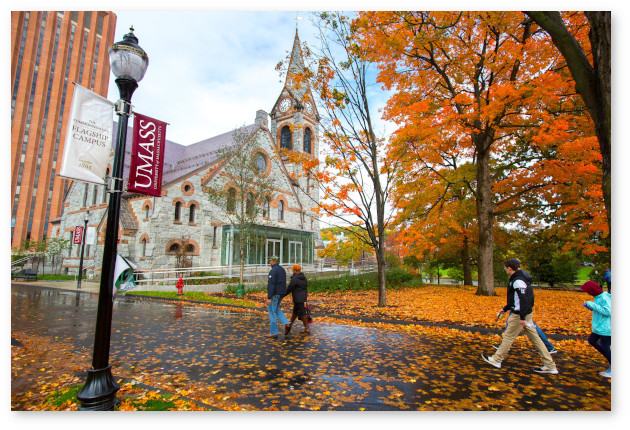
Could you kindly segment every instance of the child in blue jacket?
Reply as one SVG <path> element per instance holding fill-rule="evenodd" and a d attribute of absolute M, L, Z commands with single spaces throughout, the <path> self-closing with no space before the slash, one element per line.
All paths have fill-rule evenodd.
<path fill-rule="evenodd" d="M 585 302 L 583 306 L 592 311 L 592 332 L 588 339 L 589 343 L 608 360 L 609 366 L 607 370 L 599 373 L 603 376 L 611 379 L 611 352 L 610 348 L 611 342 L 611 297 L 610 293 L 604 293 L 601 287 L 596 283 L 592 281 L 588 281 L 581 286 L 581 290 L 593 296 L 595 300 Z"/>

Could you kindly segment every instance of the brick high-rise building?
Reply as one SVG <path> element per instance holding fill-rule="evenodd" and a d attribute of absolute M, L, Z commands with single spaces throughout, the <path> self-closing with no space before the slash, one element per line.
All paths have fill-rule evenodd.
<path fill-rule="evenodd" d="M 61 163 L 74 82 L 103 96 L 107 96 L 110 69 L 107 50 L 114 43 L 116 15 L 111 12 L 93 11 L 11 11 L 11 206 L 11 236 L 12 247 L 17 247 L 25 240 L 39 240 L 50 235 L 50 221 L 61 215 L 64 197 L 70 181 L 56 175 Z"/>

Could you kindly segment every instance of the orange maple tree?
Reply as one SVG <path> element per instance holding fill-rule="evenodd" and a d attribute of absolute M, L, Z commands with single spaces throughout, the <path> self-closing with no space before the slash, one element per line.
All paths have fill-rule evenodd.
<path fill-rule="evenodd" d="M 393 93 L 385 109 L 386 118 L 396 121 L 399 127 L 389 153 L 394 156 L 409 156 L 410 168 L 435 170 L 442 178 L 440 187 L 445 190 L 446 170 L 456 170 L 446 162 L 457 157 L 461 166 L 471 162 L 475 169 L 474 177 L 459 175 L 475 199 L 478 236 L 478 261 L 479 283 L 477 294 L 494 295 L 493 252 L 496 221 L 530 223 L 534 220 L 547 221 L 550 214 L 557 217 L 566 203 L 578 204 L 580 191 L 589 193 L 593 207 L 581 210 L 593 219 L 602 206 L 593 179 L 601 160 L 596 153 L 592 121 L 583 114 L 583 103 L 574 90 L 574 83 L 564 68 L 564 60 L 553 47 L 550 38 L 520 12 L 376 12 L 360 12 L 354 24 L 360 44 L 368 59 L 379 62 L 379 81 Z M 576 27 L 576 37 L 587 44 L 586 25 Z M 421 207 L 431 205 L 435 195 L 428 193 Z"/>

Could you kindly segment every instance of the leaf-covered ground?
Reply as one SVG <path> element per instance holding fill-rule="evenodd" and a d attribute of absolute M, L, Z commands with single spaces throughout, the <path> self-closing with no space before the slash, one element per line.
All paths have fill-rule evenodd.
<path fill-rule="evenodd" d="M 427 287 L 388 292 L 388 307 L 376 307 L 376 292 L 310 295 L 315 321 L 310 335 L 298 335 L 299 321 L 289 337 L 267 340 L 268 320 L 265 311 L 237 309 L 243 316 L 219 318 L 210 329 L 208 316 L 229 312 L 210 304 L 189 306 L 166 303 L 151 305 L 151 314 L 161 312 L 154 320 L 137 315 L 113 329 L 112 362 L 116 377 L 132 380 L 199 402 L 227 410 L 611 410 L 611 384 L 596 373 L 606 367 L 604 360 L 586 341 L 585 333 L 590 332 L 590 314 L 580 304 L 589 297 L 579 292 L 536 290 L 536 319 L 548 334 L 570 335 L 566 340 L 552 339 L 560 353 L 554 355 L 560 375 L 535 375 L 531 368 L 540 364 L 540 359 L 524 336 L 517 339 L 501 370 L 495 369 L 481 361 L 480 353 L 492 354 L 491 344 L 500 342 L 500 336 L 487 330 L 472 332 L 442 326 L 361 321 L 339 317 L 343 315 L 408 321 L 449 322 L 460 325 L 501 330 L 505 320 L 495 321 L 496 310 L 505 302 L 505 289 L 498 289 L 498 297 L 476 297 L 472 287 Z M 74 375 L 90 366 L 90 348 L 80 348 L 64 339 L 14 330 L 11 335 L 25 346 L 12 348 L 12 410 L 35 410 L 44 408 L 46 394 L 61 387 L 83 382 L 82 378 Z M 265 298 L 263 294 L 252 294 L 246 298 L 261 307 Z M 285 313 L 289 314 L 289 302 L 285 300 Z"/>
<path fill-rule="evenodd" d="M 466 286 L 428 286 L 387 291 L 387 307 L 378 307 L 378 292 L 372 291 L 309 294 L 309 300 L 315 313 L 342 315 L 352 317 L 365 317 L 409 321 L 421 321 L 454 324 L 466 326 L 483 326 L 493 328 L 502 328 L 506 320 L 495 321 L 497 312 L 506 302 L 506 288 L 496 288 L 496 296 L 475 296 L 476 287 Z M 591 313 L 581 306 L 583 302 L 592 299 L 586 293 L 574 291 L 535 289 L 535 299 L 534 318 L 537 323 L 546 333 L 570 335 L 589 335 L 591 326 Z M 262 302 L 266 296 L 261 292 L 249 296 Z M 290 298 L 283 300 L 283 309 L 290 310 Z"/>

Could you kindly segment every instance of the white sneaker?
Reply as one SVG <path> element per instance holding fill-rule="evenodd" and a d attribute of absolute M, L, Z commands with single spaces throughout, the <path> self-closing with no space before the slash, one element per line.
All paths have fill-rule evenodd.
<path fill-rule="evenodd" d="M 497 361 L 492 357 L 494 356 L 487 357 L 482 354 L 481 355 L 481 356 L 483 360 L 497 368 L 501 368 L 501 363 Z"/>
<path fill-rule="evenodd" d="M 611 369 L 610 367 L 606 370 L 598 373 L 602 376 L 607 378 L 611 378 Z"/>
<path fill-rule="evenodd" d="M 534 371 L 534 372 L 544 374 L 558 374 L 558 372 L 556 368 L 555 367 L 553 368 L 548 367 L 545 365 L 544 365 L 539 368 L 535 368 Z"/>

